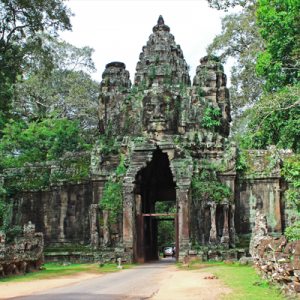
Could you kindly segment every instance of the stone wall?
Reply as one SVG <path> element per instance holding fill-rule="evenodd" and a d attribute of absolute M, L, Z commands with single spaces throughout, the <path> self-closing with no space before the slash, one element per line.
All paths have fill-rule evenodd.
<path fill-rule="evenodd" d="M 9 210 L 7 220 L 7 227 L 22 226 L 29 221 L 35 223 L 37 232 L 43 232 L 46 246 L 70 244 L 75 244 L 88 245 L 90 241 L 89 209 L 91 204 L 98 204 L 101 200 L 103 193 L 105 181 L 98 180 L 90 181 L 90 153 L 84 152 L 74 154 L 68 153 L 58 162 L 37 163 L 32 165 L 26 163 L 23 168 L 15 169 L 6 169 L 0 177 L 2 186 L 8 190 L 10 194 L 10 199 L 6 199 L 9 203 Z M 99 231 L 101 227 L 99 218 L 97 225 Z"/>
<path fill-rule="evenodd" d="M 11 224 L 21 226 L 31 220 L 36 224 L 37 231 L 43 232 L 46 245 L 58 243 L 75 243 L 88 244 L 90 237 L 90 230 L 88 214 L 88 210 L 93 201 L 91 184 L 80 184 L 76 185 L 71 185 L 51 186 L 49 191 L 32 192 L 26 191 L 22 192 L 14 199 L 12 207 L 12 215 Z"/>
<path fill-rule="evenodd" d="M 235 216 L 235 225 L 236 231 L 241 240 L 246 239 L 245 242 L 248 243 L 250 239 L 250 234 L 255 222 L 255 215 L 257 210 L 261 211 L 266 216 L 268 229 L 269 233 L 274 236 L 281 235 L 285 228 L 297 220 L 297 211 L 294 205 L 285 201 L 284 196 L 284 192 L 287 188 L 287 184 L 281 175 L 281 169 L 284 162 L 284 159 L 294 155 L 291 150 L 278 150 L 275 146 L 270 146 L 268 150 L 243 150 L 240 154 L 244 163 L 242 172 L 238 172 L 235 187 L 235 203 L 236 207 Z"/>

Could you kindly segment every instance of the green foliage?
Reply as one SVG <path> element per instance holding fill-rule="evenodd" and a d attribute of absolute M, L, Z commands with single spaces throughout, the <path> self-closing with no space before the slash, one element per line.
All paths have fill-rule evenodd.
<path fill-rule="evenodd" d="M 284 160 L 284 162 L 282 170 L 282 174 L 284 177 L 289 183 L 289 188 L 286 192 L 285 190 L 286 196 L 286 198 L 290 201 L 296 204 L 299 212 L 300 210 L 300 157 L 299 155 L 294 157 L 293 156 Z"/>
<path fill-rule="evenodd" d="M 90 73 L 96 70 L 91 57 L 94 50 L 88 47 L 79 48 L 45 34 L 40 34 L 36 37 L 41 41 L 41 45 L 43 52 L 48 52 L 47 58 L 50 62 L 44 63 L 45 55 L 40 53 L 40 48 L 33 48 L 31 51 L 31 56 L 30 64 L 26 65 L 23 70 L 23 76 L 19 78 L 14 86 L 14 90 L 12 106 L 12 112 L 17 116 L 21 116 L 29 122 L 42 120 L 50 117 L 64 118 L 71 120 L 77 120 L 81 128 L 85 131 L 84 138 L 87 140 L 93 140 L 98 122 L 98 117 L 97 108 L 98 104 L 99 84 L 91 79 Z"/>
<path fill-rule="evenodd" d="M 248 154 L 242 151 L 239 151 L 238 149 L 237 154 L 237 160 L 236 169 L 240 171 L 244 171 L 249 167 L 249 163 L 247 157 L 248 159 Z"/>
<path fill-rule="evenodd" d="M 153 65 L 152 67 L 152 73 L 149 77 L 150 80 L 153 81 L 155 77 L 156 69 Z"/>
<path fill-rule="evenodd" d="M 20 236 L 22 234 L 22 230 L 23 231 L 21 226 L 15 226 L 8 228 L 5 230 L 6 236 L 6 244 L 14 241 L 14 238 Z"/>
<path fill-rule="evenodd" d="M 109 210 L 109 216 L 108 223 L 116 223 L 118 214 L 121 214 L 123 210 L 123 178 L 126 173 L 126 169 L 124 165 L 124 157 L 123 157 L 114 175 L 110 176 L 109 181 L 105 184 L 105 188 L 102 200 L 100 204 L 103 210 Z"/>
<path fill-rule="evenodd" d="M 0 231 L 5 231 L 6 225 L 5 219 L 7 211 L 7 203 L 5 201 L 5 197 L 7 193 L 7 192 L 4 188 L 0 186 Z"/>
<path fill-rule="evenodd" d="M 160 57 L 159 55 L 156 56 L 155 65 L 158 65 Z"/>
<path fill-rule="evenodd" d="M 300 80 L 300 68 L 299 64 L 300 60 L 299 44 L 300 40 L 299 30 L 300 30 L 299 20 L 300 0 L 258 0 L 257 19 L 257 23 L 260 28 L 260 34 L 266 42 L 266 49 L 263 53 L 259 53 L 258 64 L 256 69 L 260 75 L 264 76 L 267 80 L 266 85 L 266 90 L 277 90 L 288 84 L 293 84 Z"/>
<path fill-rule="evenodd" d="M 100 137 L 100 140 L 102 144 L 101 150 L 104 155 L 108 155 L 111 152 L 115 150 L 116 150 L 115 145 L 115 138 L 112 133 L 113 121 L 112 123 L 112 119 L 109 124 L 108 129 L 106 133 Z M 127 126 L 127 123 L 126 124 Z"/>
<path fill-rule="evenodd" d="M 59 160 L 56 164 L 58 167 L 56 170 L 51 172 L 51 177 L 47 180 L 49 180 L 53 183 L 54 182 L 61 181 L 65 181 L 69 183 L 75 183 L 79 181 L 85 180 L 89 178 L 90 170 L 90 155 L 86 155 L 85 157 L 76 157 L 63 159 Z"/>
<path fill-rule="evenodd" d="M 158 248 L 160 249 L 167 246 L 174 246 L 175 238 L 175 234 L 174 219 L 173 219 L 169 221 L 159 221 L 157 222 L 158 226 Z M 160 202 L 156 202 L 155 205 L 155 213 L 177 213 L 176 202 L 172 201 L 162 201 Z M 157 219 L 163 218 L 167 218 L 165 217 L 157 217 Z"/>
<path fill-rule="evenodd" d="M 13 85 L 16 81 L 18 76 L 23 73 L 25 66 L 30 63 L 32 57 L 31 52 L 33 48 L 42 49 L 40 41 L 35 39 L 35 35 L 39 32 L 47 32 L 53 36 L 57 35 L 59 30 L 71 30 L 70 18 L 71 14 L 61 0 L 38 0 L 34 1 L 26 0 L 0 0 L 0 16 L 1 20 L 0 27 L 0 71 L 0 107 L 1 111 L 0 118 L 0 130 L 4 128 L 5 123 L 14 116 L 11 112 L 11 104 L 13 93 Z M 49 53 L 40 51 L 44 56 L 48 63 L 47 57 Z"/>
<path fill-rule="evenodd" d="M 202 167 L 198 172 L 194 172 L 194 175 L 192 179 L 191 187 L 192 195 L 192 199 L 199 201 L 209 201 L 220 202 L 227 199 L 229 202 L 232 198 L 232 195 L 230 189 L 227 185 L 220 183 L 217 177 L 217 172 L 222 170 L 223 166 L 217 166 L 213 164 L 209 164 L 206 160 L 202 160 Z M 194 168 L 198 168 L 196 164 L 195 164 Z"/>
<path fill-rule="evenodd" d="M 0 144 L 0 170 L 16 167 L 22 167 L 25 162 L 33 163 L 36 162 L 44 162 L 48 160 L 54 160 L 60 158 L 65 152 L 78 152 L 92 149 L 90 145 L 86 144 L 81 136 L 81 131 L 77 121 L 72 122 L 65 119 L 60 119 L 54 118 L 52 119 L 46 119 L 40 122 L 35 122 L 27 123 L 23 121 L 18 123 L 14 121 L 7 125 L 3 131 L 3 137 Z"/>
<path fill-rule="evenodd" d="M 218 120 L 219 118 L 217 117 L 221 116 L 221 109 L 219 108 L 209 108 L 209 106 L 206 110 L 205 115 L 202 120 L 202 126 L 207 128 L 214 129 L 214 127 L 222 125 L 220 124 L 222 123 Z"/>
<path fill-rule="evenodd" d="M 240 6 L 243 8 L 248 8 L 252 6 L 256 3 L 256 0 L 207 0 L 211 8 L 217 8 L 215 9 L 221 10 L 228 11 L 228 8 L 233 8 L 239 6 Z"/>
<path fill-rule="evenodd" d="M 291 226 L 286 228 L 284 232 L 285 237 L 287 238 L 289 242 L 296 241 L 296 240 L 300 240 L 300 222 L 296 222 Z"/>
<path fill-rule="evenodd" d="M 255 69 L 257 64 L 258 53 L 262 52 L 265 48 L 265 44 L 259 32 L 259 29 L 256 23 L 256 5 L 252 5 L 254 1 L 248 1 L 247 5 L 241 5 L 241 1 L 223 1 L 213 0 L 210 4 L 219 3 L 223 8 L 238 5 L 240 5 L 244 8 L 237 13 L 227 14 L 222 20 L 222 30 L 221 34 L 217 35 L 207 49 L 208 53 L 214 53 L 218 54 L 224 63 L 229 58 L 234 59 L 235 63 L 231 69 L 231 78 L 230 94 L 231 114 L 233 121 L 231 125 L 231 136 L 236 142 L 242 136 L 247 128 L 247 124 L 251 118 L 251 107 L 261 96 L 263 92 L 262 84 L 266 81 L 264 78 L 258 76 Z"/>
<path fill-rule="evenodd" d="M 232 265 L 228 265 L 224 263 L 220 263 L 212 262 L 214 265 L 206 267 L 204 272 L 208 272 L 220 278 L 224 284 L 230 288 L 232 292 L 228 294 L 223 296 L 222 299 L 231 300 L 271 300 L 282 299 L 282 295 L 283 294 L 279 295 L 280 289 L 276 291 L 275 287 L 271 288 L 268 280 L 262 280 L 256 270 L 248 266 L 241 266 L 236 262 Z M 258 285 L 254 285 L 255 282 L 258 282 Z M 203 262 L 203 264 L 207 264 L 209 262 Z"/>
<path fill-rule="evenodd" d="M 300 83 L 293 86 L 288 86 L 275 93 L 266 94 L 257 102 L 253 108 L 252 120 L 249 122 L 247 131 L 241 139 L 240 144 L 241 148 L 246 149 L 266 149 L 267 146 L 271 145 L 275 145 L 279 148 L 288 148 L 292 149 L 298 154 L 300 150 L 300 107 L 298 104 L 297 106 Z"/>

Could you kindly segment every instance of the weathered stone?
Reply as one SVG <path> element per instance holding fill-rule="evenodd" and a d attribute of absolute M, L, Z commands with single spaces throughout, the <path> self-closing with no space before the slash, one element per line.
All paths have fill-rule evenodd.
<path fill-rule="evenodd" d="M 247 163 L 243 171 L 237 174 L 237 148 L 233 142 L 229 142 L 230 104 L 224 69 L 219 58 L 209 55 L 201 58 L 192 86 L 183 52 L 161 16 L 141 53 L 137 64 L 133 88 L 124 63 L 115 61 L 106 65 L 100 86 L 99 105 L 99 132 L 101 136 L 91 152 L 67 153 L 59 160 L 45 163 L 25 164 L 23 168 L 5 170 L 0 177 L 1 185 L 15 184 L 21 192 L 13 200 L 9 213 L 12 224 L 21 226 L 30 219 L 34 222 L 38 231 L 43 232 L 47 246 L 61 250 L 46 253 L 46 257 L 54 259 L 64 258 L 84 261 L 115 261 L 119 256 L 127 262 L 157 258 L 156 231 L 155 217 L 141 216 L 155 213 L 155 202 L 160 201 L 175 201 L 178 215 L 178 246 L 179 259 L 189 255 L 188 259 L 238 260 L 244 253 L 228 250 L 236 245 L 244 248 L 243 239 L 252 231 L 250 253 L 269 273 L 278 267 L 281 276 L 294 272 L 290 264 L 285 268 L 282 264 L 288 262 L 293 250 L 294 260 L 300 258 L 300 250 L 295 243 L 287 244 L 283 253 L 282 248 L 286 242 L 284 238 L 267 237 L 268 232 L 280 235 L 282 230 L 297 220 L 297 211 L 282 198 L 281 162 L 294 154 L 289 150 L 278 150 L 274 145 L 266 150 L 243 150 L 244 159 Z M 193 179 L 199 179 L 211 166 L 218 182 L 230 188 L 232 198 L 215 201 L 208 194 L 195 195 L 193 191 Z M 107 180 L 111 183 L 122 182 L 123 205 L 115 223 L 108 224 L 110 212 L 102 210 L 99 214 Z M 7 248 L 17 257 L 35 247 L 34 240 L 11 245 Z M 19 261 L 7 267 L 2 264 L 4 250 L 0 233 L 0 264 L 10 272 L 19 272 L 29 267 Z M 191 240 L 202 246 L 218 247 L 227 250 L 198 253 L 192 250 Z M 214 115 L 214 119 L 220 122 L 219 126 L 210 127 L 205 124 L 205 116 L 212 110 L 220 111 L 220 115 Z M 95 255 L 76 248 L 78 244 L 82 247 L 90 245 Z M 24 230 L 29 237 L 34 226 L 29 224 Z M 253 229 L 257 209 L 266 217 L 259 215 Z M 117 172 L 118 167 L 126 168 L 125 174 Z M 210 179 L 206 178 L 200 184 L 207 185 Z M 50 185 L 44 186 L 45 178 L 49 179 Z M 41 182 L 40 186 L 34 183 Z"/>
<path fill-rule="evenodd" d="M 255 225 L 252 230 L 251 240 L 250 243 L 250 247 L 249 251 L 252 256 L 253 257 L 257 257 L 259 254 L 257 250 L 257 247 L 266 236 L 267 236 L 268 232 L 266 221 L 266 217 L 259 211 L 256 212 L 255 221 Z"/>
<path fill-rule="evenodd" d="M 43 261 L 43 257 L 44 241 L 42 233 L 35 233 L 35 227 L 29 220 L 28 224 L 25 224 L 23 228 L 23 236 L 16 238 L 15 237 L 15 241 L 5 245 L 5 234 L 0 231 L 0 273 L 2 276 L 9 275 L 17 275 L 34 270 L 39 270 L 40 267 Z"/>

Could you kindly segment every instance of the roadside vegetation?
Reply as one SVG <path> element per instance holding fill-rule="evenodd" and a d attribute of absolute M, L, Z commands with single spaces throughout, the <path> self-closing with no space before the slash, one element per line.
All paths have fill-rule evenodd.
<path fill-rule="evenodd" d="M 182 268 L 181 264 L 178 264 L 178 267 L 188 271 L 192 271 L 207 272 L 211 273 L 215 276 L 224 284 L 233 290 L 233 293 L 221 296 L 220 300 L 221 299 L 231 300 L 265 300 L 282 299 L 282 295 L 279 290 L 277 286 L 270 286 L 267 280 L 261 280 L 255 269 L 249 266 L 242 266 L 235 262 L 231 265 L 226 264 L 222 262 L 195 262 L 190 264 L 189 268 Z M 209 281 L 210 279 L 206 279 Z"/>
<path fill-rule="evenodd" d="M 15 282 L 29 282 L 37 280 L 48 279 L 53 279 L 58 278 L 64 276 L 72 275 L 84 272 L 84 273 L 95 274 L 103 274 L 112 272 L 116 272 L 123 271 L 117 268 L 118 265 L 114 264 L 109 264 L 99 267 L 98 264 L 72 264 L 68 266 L 64 267 L 61 264 L 53 263 L 50 264 L 45 264 L 46 270 L 43 270 L 36 272 L 26 274 L 23 276 L 17 276 L 4 278 L 0 279 L 0 287 L 2 283 Z M 123 265 L 123 270 L 132 268 L 132 267 L 136 265 Z"/>

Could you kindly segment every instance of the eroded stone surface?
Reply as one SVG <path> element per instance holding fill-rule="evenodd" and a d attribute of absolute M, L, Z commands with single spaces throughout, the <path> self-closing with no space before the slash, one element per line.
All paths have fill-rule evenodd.
<path fill-rule="evenodd" d="M 251 251 L 255 257 L 260 257 L 272 247 L 277 249 L 274 257 L 287 261 L 289 253 L 280 253 L 284 240 L 268 240 L 264 232 L 277 233 L 297 220 L 297 214 L 291 203 L 282 200 L 284 187 L 280 172 L 283 159 L 294 154 L 289 150 L 279 150 L 274 146 L 264 150 L 243 150 L 246 167 L 242 174 L 237 174 L 237 149 L 235 143 L 229 142 L 230 104 L 224 69 L 218 57 L 206 56 L 201 58 L 192 85 L 181 46 L 177 44 L 169 26 L 160 17 L 139 57 L 133 87 L 125 63 L 115 61 L 107 64 L 102 76 L 99 99 L 99 139 L 91 152 L 67 153 L 61 160 L 45 163 L 25 164 L 24 168 L 5 170 L 0 178 L 1 185 L 15 184 L 21 191 L 9 207 L 10 225 L 22 226 L 30 220 L 34 222 L 38 231 L 43 232 L 47 246 L 58 251 L 48 252 L 49 260 L 59 257 L 57 253 L 73 253 L 72 258 L 65 254 L 70 260 L 112 262 L 118 255 L 128 262 L 136 261 L 139 247 L 150 257 L 157 258 L 157 249 L 154 238 L 155 221 L 145 218 L 143 225 L 148 231 L 142 243 L 145 247 L 141 248 L 140 234 L 137 221 L 139 215 L 155 213 L 155 201 L 174 201 L 177 207 L 178 219 L 179 261 L 185 256 L 192 260 L 238 259 L 245 253 L 229 252 L 243 239 L 243 235 L 249 235 L 254 227 Z M 192 195 L 192 179 L 204 173 L 214 172 L 219 183 L 229 187 L 232 197 L 215 202 L 205 193 L 201 195 Z M 109 212 L 102 208 L 102 201 L 107 182 L 114 183 L 121 180 L 123 197 L 122 210 L 118 215 L 115 223 L 108 224 Z M 267 225 L 254 226 L 257 209 L 266 215 Z M 210 250 L 195 254 L 192 245 L 197 242 L 202 247 L 210 246 Z M 214 126 L 207 125 L 207 116 L 220 123 Z M 125 174 L 116 174 L 120 165 L 126 169 Z M 223 247 L 227 252 L 221 253 L 216 247 Z M 203 176 L 203 185 L 207 184 L 208 177 Z M 26 230 L 30 233 L 33 228 L 29 226 Z M 73 245 L 72 251 L 66 251 Z M 208 115 L 213 111 L 215 115 Z"/>
<path fill-rule="evenodd" d="M 33 270 L 39 270 L 40 266 L 43 261 L 43 257 L 44 241 L 42 233 L 35 233 L 35 226 L 30 222 L 24 225 L 23 236 L 16 238 L 15 237 L 15 241 L 5 245 L 5 234 L 2 232 L 0 232 L 0 275 L 4 276 L 7 275 L 16 275 L 23 274 L 26 272 L 30 272 Z"/>

